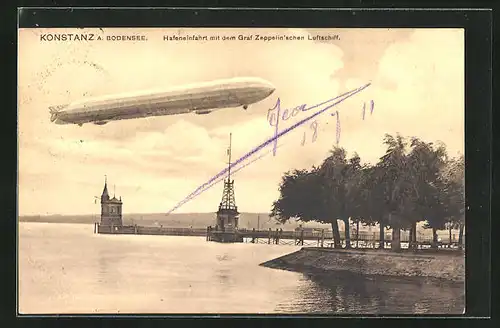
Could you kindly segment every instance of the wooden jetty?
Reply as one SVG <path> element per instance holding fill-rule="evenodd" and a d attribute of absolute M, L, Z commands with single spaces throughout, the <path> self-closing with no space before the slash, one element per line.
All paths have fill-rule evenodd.
<path fill-rule="evenodd" d="M 333 236 L 331 231 L 319 230 L 310 230 L 298 229 L 293 231 L 271 230 L 240 229 L 231 231 L 218 231 L 211 227 L 205 228 L 179 228 L 156 226 L 145 226 L 131 225 L 127 226 L 119 225 L 104 225 L 96 222 L 94 226 L 94 233 L 105 234 L 149 235 L 180 236 L 205 237 L 207 241 L 215 241 L 223 243 L 245 242 L 246 243 L 284 245 L 329 247 L 333 247 Z M 359 233 L 357 239 L 352 237 L 351 242 L 353 248 L 378 248 L 379 242 L 379 235 L 377 231 L 373 233 Z M 429 247 L 432 243 L 432 238 L 417 238 L 418 247 Z M 458 242 L 454 239 L 450 241 L 443 240 L 438 244 L 442 247 L 459 247 Z M 386 247 L 390 247 L 391 240 L 391 236 L 388 234 L 385 240 Z M 401 243 L 407 243 L 409 239 L 407 235 L 402 234 L 401 239 Z M 341 243 L 345 245 L 345 235 L 343 231 L 340 232 Z"/>
<path fill-rule="evenodd" d="M 254 230 L 249 230 L 243 229 L 239 230 L 225 231 L 216 230 L 210 227 L 205 229 L 195 228 L 175 228 L 167 227 L 128 225 L 130 226 L 118 225 L 103 225 L 96 222 L 94 225 L 94 233 L 105 234 L 151 235 L 180 236 L 189 236 L 206 237 L 206 241 L 215 241 L 225 243 L 244 242 L 255 243 L 304 245 L 304 241 L 314 241 L 323 244 L 328 234 L 324 233 L 301 231 L 292 231 Z M 285 239 L 289 241 L 284 243 Z"/>
<path fill-rule="evenodd" d="M 305 233 L 304 230 L 298 231 L 285 231 L 279 230 L 273 231 L 272 229 L 260 231 L 255 229 L 251 230 L 241 229 L 243 230 L 225 231 L 221 231 L 215 230 L 210 227 L 207 230 L 207 241 L 230 242 L 242 242 L 259 243 L 276 244 L 280 244 L 280 240 L 293 240 L 293 244 L 298 245 L 304 245 L 304 240 L 312 240 L 323 243 L 325 234 L 309 233 Z"/>
<path fill-rule="evenodd" d="M 105 234 L 124 234 L 147 235 L 154 235 L 177 236 L 192 236 L 205 237 L 207 234 L 207 229 L 199 228 L 174 228 L 158 226 L 147 226 L 131 225 L 127 226 L 119 225 L 116 226 L 112 225 L 103 225 L 99 223 L 95 223 L 94 228 L 94 233 Z"/>

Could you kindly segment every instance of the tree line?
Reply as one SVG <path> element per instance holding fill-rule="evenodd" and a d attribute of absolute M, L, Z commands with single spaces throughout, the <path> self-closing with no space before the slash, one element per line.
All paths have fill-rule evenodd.
<path fill-rule="evenodd" d="M 335 146 L 319 166 L 314 166 L 310 169 L 297 169 L 285 173 L 279 186 L 280 197 L 272 205 L 271 216 L 281 223 L 293 218 L 304 222 L 311 221 L 332 224 L 334 247 L 341 248 L 338 220 L 344 221 L 346 248 L 351 248 L 349 219 L 358 224 L 372 225 L 379 224 L 380 228 L 379 247 L 384 248 L 384 228 L 392 228 L 391 248 L 398 251 L 401 247 L 400 241 L 401 229 L 409 230 L 409 249 L 417 248 L 416 233 L 417 222 L 426 221 L 424 227 L 433 230 L 433 248 L 438 246 L 437 230 L 454 227 L 459 229 L 459 246 L 462 242 L 465 221 L 464 212 L 464 179 L 465 169 L 464 156 L 450 157 L 444 144 L 427 142 L 415 137 L 407 138 L 400 135 L 393 136 L 386 134 L 383 140 L 386 151 L 376 164 L 362 164 L 359 156 L 355 153 L 348 159 L 346 149 Z"/>

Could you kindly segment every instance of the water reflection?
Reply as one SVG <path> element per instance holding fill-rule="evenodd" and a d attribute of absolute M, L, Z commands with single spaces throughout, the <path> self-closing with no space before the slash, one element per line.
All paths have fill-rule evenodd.
<path fill-rule="evenodd" d="M 218 269 L 216 272 L 216 276 L 220 285 L 225 286 L 223 287 L 228 287 L 232 285 L 230 276 L 231 277 L 232 276 L 231 271 L 232 270 L 226 269 Z"/>
<path fill-rule="evenodd" d="M 119 269 L 119 264 L 124 256 L 108 250 L 99 250 L 97 254 L 98 267 L 97 274 L 97 283 L 101 284 L 107 288 L 117 288 L 121 280 L 123 280 L 123 277 Z"/>
<path fill-rule="evenodd" d="M 293 304 L 287 303 L 278 305 L 278 310 L 282 311 L 300 313 L 375 314 L 459 314 L 463 312 L 465 301 L 464 284 L 442 284 L 418 278 L 398 278 L 386 277 L 368 278 L 357 275 L 340 273 L 335 275 L 327 274 L 307 274 L 303 275 L 311 282 L 307 284 L 303 284 L 296 292 L 302 295 L 301 301 Z"/>

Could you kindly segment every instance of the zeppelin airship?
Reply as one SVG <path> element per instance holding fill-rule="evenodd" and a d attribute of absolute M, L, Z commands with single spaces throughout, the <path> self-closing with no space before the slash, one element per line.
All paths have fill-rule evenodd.
<path fill-rule="evenodd" d="M 51 115 L 50 120 L 56 124 L 76 124 L 81 126 L 85 123 L 91 123 L 102 125 L 111 121 L 140 118 L 155 116 L 174 115 L 190 113 L 201 114 L 207 114 L 222 108 L 235 108 L 242 107 L 246 110 L 248 106 L 264 99 L 272 94 L 275 89 L 271 83 L 261 78 L 247 77 L 212 81 L 161 90 L 156 90 L 122 94 L 118 94 L 86 99 L 59 106 L 50 106 L 49 110 Z"/>

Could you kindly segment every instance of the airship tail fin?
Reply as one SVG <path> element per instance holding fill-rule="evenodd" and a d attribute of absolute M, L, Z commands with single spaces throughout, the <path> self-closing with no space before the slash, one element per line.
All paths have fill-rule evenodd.
<path fill-rule="evenodd" d="M 68 106 L 66 105 L 59 105 L 57 106 L 49 106 L 49 111 L 51 115 L 51 119 L 50 117 L 51 122 L 54 122 L 57 118 L 59 112 L 66 107 Z"/>

